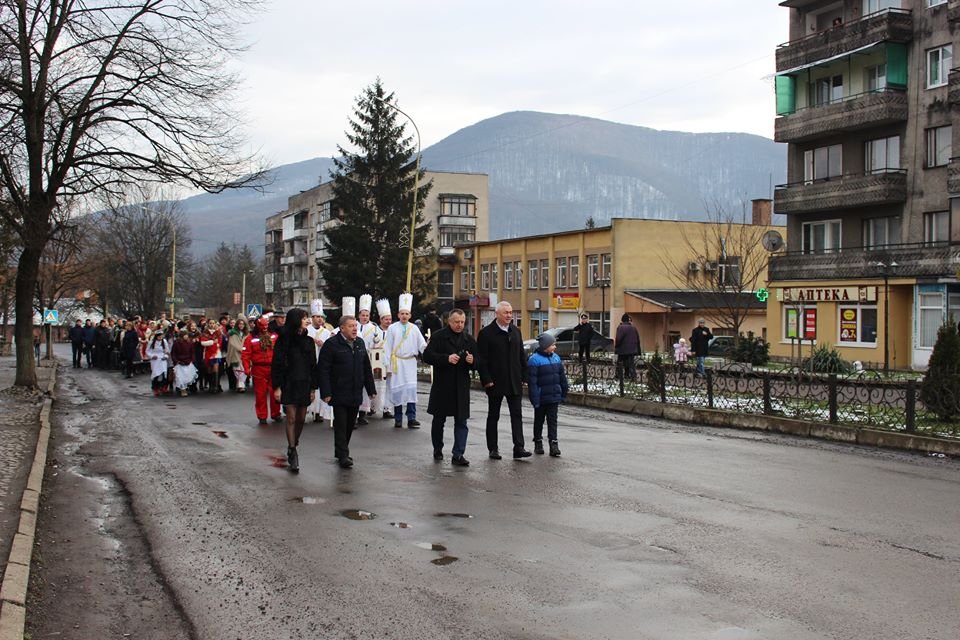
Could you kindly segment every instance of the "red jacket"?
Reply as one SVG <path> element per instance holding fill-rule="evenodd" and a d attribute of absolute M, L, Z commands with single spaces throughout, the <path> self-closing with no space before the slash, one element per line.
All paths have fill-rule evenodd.
<path fill-rule="evenodd" d="M 221 350 L 222 335 L 218 329 L 212 333 L 205 331 L 201 334 L 199 339 L 201 344 L 204 348 L 204 353 L 203 357 L 205 362 L 215 358 L 223 358 L 224 356 Z"/>
<path fill-rule="evenodd" d="M 267 333 L 270 337 L 269 346 L 267 346 L 260 339 L 261 334 L 250 334 L 245 338 L 241 355 L 244 370 L 247 375 L 251 375 L 253 367 L 267 367 L 266 377 L 270 378 L 270 373 L 269 369 L 272 363 L 274 348 L 278 336 L 274 333 Z"/>

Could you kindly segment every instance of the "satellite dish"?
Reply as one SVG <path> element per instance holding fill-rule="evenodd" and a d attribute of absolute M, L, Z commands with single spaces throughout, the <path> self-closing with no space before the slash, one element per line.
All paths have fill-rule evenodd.
<path fill-rule="evenodd" d="M 777 230 L 769 230 L 762 236 L 762 246 L 769 252 L 776 252 L 783 248 L 784 242 L 782 235 Z"/>

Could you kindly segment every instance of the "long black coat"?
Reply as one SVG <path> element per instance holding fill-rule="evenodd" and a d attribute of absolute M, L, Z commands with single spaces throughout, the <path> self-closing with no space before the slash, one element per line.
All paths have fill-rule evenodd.
<path fill-rule="evenodd" d="M 330 397 L 329 405 L 334 406 L 359 407 L 362 403 L 362 392 L 365 388 L 369 397 L 376 395 L 376 391 L 370 361 L 366 351 L 364 341 L 358 337 L 351 345 L 340 332 L 325 342 L 321 348 L 318 359 L 320 398 Z"/>
<path fill-rule="evenodd" d="M 300 382 L 309 381 L 309 389 L 316 389 L 319 385 L 319 373 L 317 367 L 317 359 L 314 340 L 306 334 L 297 333 L 292 336 L 285 334 L 280 336 L 275 344 L 271 366 L 272 385 L 274 389 L 282 389 L 287 382 Z"/>
<path fill-rule="evenodd" d="M 471 370 L 475 369 L 479 359 L 476 341 L 465 331 L 456 334 L 448 327 L 431 334 L 431 338 L 421 358 L 424 362 L 433 366 L 433 378 L 427 412 L 436 416 L 450 416 L 466 419 L 470 414 L 470 400 Z M 448 359 L 451 354 L 457 354 L 462 357 L 456 365 L 450 364 Z M 467 364 L 465 357 L 466 351 L 474 355 L 474 364 Z"/>
<path fill-rule="evenodd" d="M 523 385 L 527 380 L 527 359 L 524 354 L 522 337 L 520 331 L 515 325 L 511 324 L 508 333 L 501 330 L 495 320 L 480 330 L 477 341 L 480 358 L 479 369 L 481 380 L 484 386 L 493 381 L 494 386 L 487 390 L 503 395 L 522 395 Z"/>

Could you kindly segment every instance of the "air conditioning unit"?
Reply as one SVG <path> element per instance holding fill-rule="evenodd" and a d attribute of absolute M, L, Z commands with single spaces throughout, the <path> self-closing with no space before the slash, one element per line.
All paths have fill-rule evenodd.
<path fill-rule="evenodd" d="M 700 263 L 696 261 L 692 261 L 688 262 L 688 272 L 693 273 L 698 272 L 700 269 Z"/>
<path fill-rule="evenodd" d="M 463 257 L 468 260 L 472 259 L 473 257 L 473 249 L 471 248 L 465 248 L 463 252 Z"/>
<path fill-rule="evenodd" d="M 716 272 L 718 269 L 718 262 L 706 262 L 704 265 L 704 271 L 709 272 Z"/>

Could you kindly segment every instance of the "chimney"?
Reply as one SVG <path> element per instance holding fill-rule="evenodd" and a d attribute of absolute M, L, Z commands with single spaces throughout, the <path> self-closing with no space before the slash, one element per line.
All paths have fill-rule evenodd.
<path fill-rule="evenodd" d="M 759 226 L 770 226 L 772 223 L 772 200 L 768 199 L 752 199 L 752 224 Z"/>

